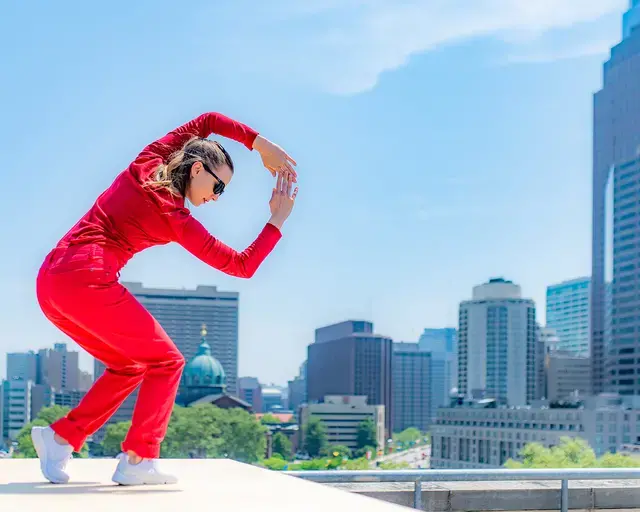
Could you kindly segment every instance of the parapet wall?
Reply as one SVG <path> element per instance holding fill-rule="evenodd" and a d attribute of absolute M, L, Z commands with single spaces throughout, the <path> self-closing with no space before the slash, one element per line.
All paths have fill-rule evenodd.
<path fill-rule="evenodd" d="M 423 483 L 422 502 L 423 510 L 438 512 L 483 511 L 560 510 L 560 482 L 473 482 Z M 618 480 L 614 481 L 569 481 L 569 510 L 611 510 L 640 511 L 640 482 L 636 480 Z M 360 483 L 358 484 L 328 484 L 334 487 L 388 502 L 409 507 L 413 506 L 414 492 L 413 483 Z"/>

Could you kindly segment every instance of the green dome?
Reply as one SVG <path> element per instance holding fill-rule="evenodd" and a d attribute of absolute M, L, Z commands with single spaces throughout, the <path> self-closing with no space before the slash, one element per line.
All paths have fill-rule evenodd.
<path fill-rule="evenodd" d="M 183 385 L 189 387 L 226 387 L 226 376 L 223 368 L 219 361 L 212 356 L 210 346 L 203 340 L 200 345 L 196 356 L 187 364 L 183 373 Z"/>

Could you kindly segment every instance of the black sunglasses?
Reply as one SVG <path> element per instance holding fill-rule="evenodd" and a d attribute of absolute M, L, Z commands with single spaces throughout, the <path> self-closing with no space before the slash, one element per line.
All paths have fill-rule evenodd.
<path fill-rule="evenodd" d="M 216 183 L 214 184 L 213 191 L 214 194 L 219 195 L 223 194 L 226 185 L 209 167 L 205 162 L 201 162 L 205 171 L 212 175 L 216 179 Z"/>

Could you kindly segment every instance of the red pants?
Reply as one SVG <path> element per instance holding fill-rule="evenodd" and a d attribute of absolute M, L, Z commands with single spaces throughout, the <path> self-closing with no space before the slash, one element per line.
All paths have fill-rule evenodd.
<path fill-rule="evenodd" d="M 105 373 L 97 380 L 77 407 L 52 425 L 53 430 L 79 451 L 87 438 L 105 424 L 127 397 L 141 384 L 131 427 L 122 445 L 123 451 L 132 451 L 143 458 L 157 458 L 167 429 L 185 361 L 175 345 L 155 319 L 117 280 L 118 259 L 100 246 L 92 244 L 73 246 L 67 249 L 56 249 L 49 254 L 39 273 L 37 281 L 37 296 L 43 312 L 56 326 L 107 367 Z"/>

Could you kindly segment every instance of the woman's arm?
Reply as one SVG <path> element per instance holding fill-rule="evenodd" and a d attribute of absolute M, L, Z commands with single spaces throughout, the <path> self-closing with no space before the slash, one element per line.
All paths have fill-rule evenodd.
<path fill-rule="evenodd" d="M 203 114 L 170 132 L 160 139 L 148 145 L 141 153 L 139 158 L 149 157 L 154 158 L 160 157 L 165 162 L 170 155 L 181 149 L 188 140 L 195 136 L 205 138 L 212 134 L 216 134 L 236 141 L 246 146 L 249 150 L 253 149 L 254 142 L 258 134 L 255 130 L 222 114 L 214 112 L 209 112 Z"/>
<path fill-rule="evenodd" d="M 283 176 L 279 175 L 269 203 L 271 218 L 253 243 L 242 252 L 238 252 L 224 244 L 211 235 L 186 209 L 180 209 L 171 214 L 170 218 L 176 235 L 175 240 L 191 253 L 207 264 L 230 275 L 243 278 L 249 278 L 253 276 L 263 261 L 268 256 L 282 236 L 280 229 L 291 213 L 298 191 L 297 187 L 292 193 L 292 181 Z"/>
<path fill-rule="evenodd" d="M 179 224 L 176 228 L 176 241 L 192 254 L 208 265 L 232 276 L 243 278 L 251 278 L 265 259 L 270 253 L 282 236 L 280 230 L 272 223 L 267 223 L 256 239 L 248 248 L 241 252 L 237 252 L 214 237 L 192 216 L 186 212 L 178 214 L 183 218 L 176 220 Z"/>

